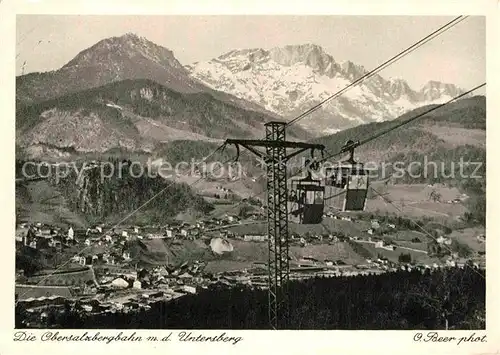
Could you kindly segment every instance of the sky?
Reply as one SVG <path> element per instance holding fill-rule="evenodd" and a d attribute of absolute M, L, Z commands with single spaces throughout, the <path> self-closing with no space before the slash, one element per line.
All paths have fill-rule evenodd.
<path fill-rule="evenodd" d="M 269 15 L 175 16 L 61 15 L 18 15 L 16 29 L 16 74 L 57 70 L 80 52 L 106 37 L 119 36 L 131 31 L 173 51 L 177 59 L 183 64 L 209 60 L 234 49 L 251 48 L 270 48 L 293 44 L 313 43 L 319 45 L 337 61 L 349 60 L 371 70 L 454 18 L 453 17 L 431 16 L 284 16 Z M 486 81 L 486 68 L 485 17 L 471 16 L 465 20 L 381 72 L 384 78 L 397 77 L 405 79 L 411 87 L 418 90 L 430 79 L 457 85 L 464 89 L 471 88 Z"/>

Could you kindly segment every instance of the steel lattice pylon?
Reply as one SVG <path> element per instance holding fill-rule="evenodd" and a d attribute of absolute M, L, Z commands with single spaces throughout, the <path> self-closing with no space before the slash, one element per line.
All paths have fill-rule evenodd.
<path fill-rule="evenodd" d="M 290 158 L 311 149 L 311 156 L 316 149 L 323 151 L 324 145 L 299 142 L 292 142 L 286 141 L 286 122 L 270 122 L 265 125 L 266 133 L 265 140 L 226 139 L 226 144 L 235 144 L 238 156 L 240 145 L 262 159 L 266 162 L 268 195 L 267 196 L 268 247 L 269 251 L 268 264 L 268 280 L 269 324 L 274 329 L 282 329 L 288 327 L 289 311 L 288 287 L 289 275 L 289 247 L 287 185 L 287 162 Z M 295 150 L 287 156 L 287 148 Z M 258 147 L 265 148 L 265 153 L 256 149 Z"/>
<path fill-rule="evenodd" d="M 267 176 L 268 240 L 268 266 L 269 288 L 268 296 L 269 308 L 269 316 L 270 326 L 276 329 L 285 328 L 287 324 L 289 309 L 287 297 L 288 293 L 286 289 L 289 280 L 288 225 L 287 190 L 286 147 L 278 144 L 275 146 L 266 148 L 267 158 Z M 285 128 L 286 124 L 279 122 L 266 123 L 266 141 L 285 142 L 286 140 Z"/>

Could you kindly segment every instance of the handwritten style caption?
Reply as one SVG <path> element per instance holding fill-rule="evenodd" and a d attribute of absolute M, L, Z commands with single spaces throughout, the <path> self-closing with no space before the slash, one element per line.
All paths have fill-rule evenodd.
<path fill-rule="evenodd" d="M 426 333 L 416 332 L 412 339 L 416 342 L 446 343 L 454 343 L 457 345 L 468 343 L 483 343 L 487 342 L 486 335 L 478 335 L 475 333 L 473 333 L 468 336 L 457 337 L 453 336 L 442 336 L 437 332 L 430 332 Z"/>
<path fill-rule="evenodd" d="M 105 335 L 100 332 L 88 332 L 69 334 L 65 335 L 61 334 L 57 331 L 54 332 L 50 331 L 45 332 L 40 335 L 31 332 L 23 331 L 14 332 L 14 341 L 31 342 L 39 341 L 46 342 L 62 342 L 66 341 L 77 342 L 101 342 L 106 344 L 110 344 L 116 342 L 165 342 L 176 341 L 190 343 L 190 342 L 213 343 L 226 343 L 235 345 L 244 339 L 240 337 L 229 336 L 224 332 L 218 335 L 212 336 L 207 336 L 200 333 L 181 331 L 177 333 L 170 332 L 160 336 L 141 336 L 134 332 L 129 334 L 122 332 L 110 335 Z"/>

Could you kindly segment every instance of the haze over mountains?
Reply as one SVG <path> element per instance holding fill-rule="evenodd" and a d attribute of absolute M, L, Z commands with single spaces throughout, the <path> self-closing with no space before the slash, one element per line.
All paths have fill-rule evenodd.
<path fill-rule="evenodd" d="M 364 68 L 351 62 L 339 63 L 319 46 L 310 44 L 264 50 L 260 49 L 234 50 L 208 62 L 184 66 L 175 57 L 172 51 L 134 34 L 128 33 L 122 36 L 107 38 L 82 51 L 60 69 L 44 73 L 32 73 L 17 77 L 16 84 L 17 115 L 16 120 L 17 148 L 30 157 L 62 157 L 74 154 L 104 153 L 111 151 L 141 152 L 151 154 L 158 150 L 165 151 L 164 145 L 177 140 L 193 140 L 217 143 L 229 136 L 262 138 L 263 134 L 263 123 L 278 119 L 287 119 L 304 111 L 366 73 Z M 290 128 L 288 134 L 291 139 L 306 140 L 365 123 L 390 120 L 411 109 L 427 104 L 446 101 L 462 91 L 454 85 L 432 81 L 419 91 L 412 90 L 403 79 L 387 80 L 377 75 L 349 91 Z"/>

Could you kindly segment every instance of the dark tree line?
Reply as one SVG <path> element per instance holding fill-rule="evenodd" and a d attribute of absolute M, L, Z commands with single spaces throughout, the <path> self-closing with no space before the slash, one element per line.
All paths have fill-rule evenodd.
<path fill-rule="evenodd" d="M 401 271 L 383 274 L 351 277 L 319 278 L 292 282 L 289 287 L 290 303 L 290 329 L 392 329 L 444 329 L 447 321 L 450 329 L 485 329 L 485 271 L 470 268 L 462 269 L 456 268 L 422 273 L 418 271 L 407 272 Z M 195 295 L 188 295 L 169 302 L 158 302 L 150 309 L 131 314 L 111 314 L 91 315 L 78 312 L 69 307 L 63 312 L 53 316 L 53 326 L 64 328 L 132 328 L 159 329 L 163 328 L 186 329 L 268 329 L 267 291 L 250 289 L 242 286 L 231 288 L 216 286 Z M 16 323 L 21 324 L 22 310 L 16 309 Z"/>

